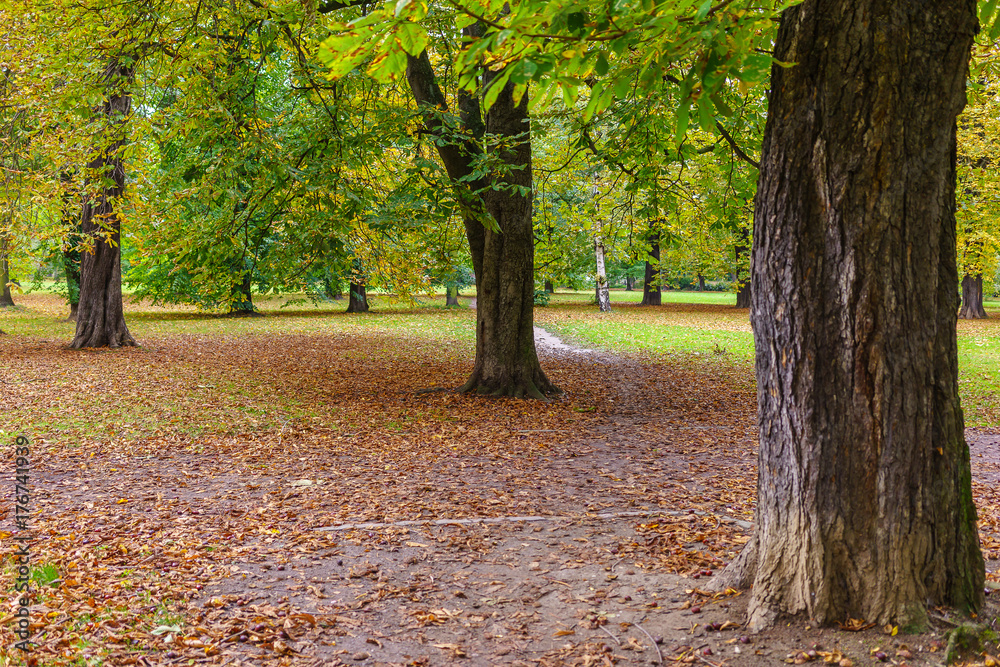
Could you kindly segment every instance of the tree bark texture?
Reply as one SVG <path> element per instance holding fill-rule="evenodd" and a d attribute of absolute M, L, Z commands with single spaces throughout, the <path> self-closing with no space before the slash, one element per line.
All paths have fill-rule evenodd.
<path fill-rule="evenodd" d="M 104 72 L 105 100 L 99 110 L 105 121 L 105 145 L 96 147 L 95 156 L 87 165 L 88 173 L 104 183 L 96 193 L 87 194 L 81 218 L 81 232 L 88 249 L 81 254 L 80 296 L 75 336 L 70 346 L 75 348 L 135 346 L 135 342 L 128 330 L 124 317 L 121 284 L 120 219 L 116 208 L 125 191 L 125 174 L 123 160 L 126 128 L 131 107 L 131 96 L 128 90 L 134 78 L 133 69 L 113 57 Z"/>
<path fill-rule="evenodd" d="M 367 299 L 366 286 L 364 282 L 360 281 L 353 281 L 350 283 L 349 296 L 349 302 L 347 310 L 344 312 L 351 313 L 362 313 L 369 312 L 369 304 Z"/>
<path fill-rule="evenodd" d="M 659 232 L 654 231 L 650 235 L 648 241 L 650 244 L 649 257 L 646 261 L 645 268 L 643 294 L 643 298 L 640 305 L 649 306 L 658 306 L 662 304 L 662 297 L 659 272 L 660 249 L 659 240 Z"/>
<path fill-rule="evenodd" d="M 534 294 L 534 251 L 531 190 L 532 180 L 527 94 L 515 105 L 512 85 L 505 86 L 483 121 L 477 97 L 460 92 L 458 102 L 461 128 L 450 127 L 443 115 L 449 107 L 435 79 L 426 51 L 408 60 L 407 78 L 416 100 L 424 109 L 424 122 L 429 132 L 448 139 L 438 143 L 437 150 L 466 212 L 463 216 L 476 278 L 477 298 L 477 331 L 476 358 L 472 374 L 459 391 L 504 396 L 544 398 L 546 394 L 559 392 L 542 370 L 535 350 L 533 320 Z M 502 144 L 485 147 L 498 155 L 505 168 L 503 172 L 472 179 L 475 159 L 483 153 L 482 138 L 494 135 Z M 476 25 L 463 30 L 467 38 L 476 38 Z M 496 78 L 496 72 L 484 75 L 484 87 Z M 488 216 L 494 220 L 499 232 L 484 223 Z M 525 193 L 512 189 L 518 186 L 525 188 Z"/>
<path fill-rule="evenodd" d="M 958 396 L 956 331 L 957 291 L 955 200 L 956 118 L 964 105 L 970 46 L 977 26 L 974 0 L 808 0 L 784 12 L 776 40 L 775 59 L 796 65 L 773 68 L 754 223 L 751 319 L 755 338 L 760 449 L 755 530 L 746 548 L 715 584 L 753 584 L 748 610 L 751 629 L 761 629 L 781 614 L 805 613 L 819 624 L 855 618 L 914 627 L 925 625 L 927 604 L 977 609 L 983 600 L 984 570 L 971 491 L 970 461 Z"/>
<path fill-rule="evenodd" d="M 595 289 L 597 305 L 598 305 L 600 312 L 611 312 L 611 307 L 610 302 L 609 287 L 606 274 L 605 259 L 605 248 L 602 237 L 595 237 L 596 283 Z"/>
<path fill-rule="evenodd" d="M 980 274 L 975 276 L 967 275 L 964 276 L 961 284 L 962 288 L 961 307 L 958 317 L 964 319 L 984 319 L 988 317 L 985 311 L 983 303 L 983 276 Z"/>

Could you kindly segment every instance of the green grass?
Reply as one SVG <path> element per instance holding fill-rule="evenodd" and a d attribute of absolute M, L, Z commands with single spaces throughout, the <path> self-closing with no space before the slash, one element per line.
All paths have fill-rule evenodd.
<path fill-rule="evenodd" d="M 677 303 L 723 305 L 735 306 L 736 298 L 735 293 L 712 291 L 699 292 L 695 291 L 668 290 L 661 292 L 662 304 Z M 557 289 L 555 294 L 550 295 L 550 307 L 571 304 L 593 304 L 595 300 L 594 290 L 573 290 Z M 608 292 L 613 307 L 616 303 L 620 304 L 641 303 L 643 293 L 641 289 L 629 291 L 619 288 L 614 288 Z"/>
<path fill-rule="evenodd" d="M 696 362 L 700 359 L 748 365 L 753 364 L 754 345 L 746 311 L 734 309 L 735 294 L 719 292 L 663 291 L 663 308 L 637 308 L 642 292 L 611 291 L 613 311 L 603 315 L 592 305 L 593 291 L 560 290 L 552 296 L 549 306 L 536 308 L 536 322 L 565 341 L 578 346 L 646 357 L 685 356 Z M 250 336 L 308 335 L 323 334 L 363 337 L 382 336 L 390 340 L 398 336 L 430 342 L 465 357 L 472 356 L 475 340 L 475 312 L 467 308 L 444 309 L 444 296 L 421 296 L 417 303 L 393 301 L 384 296 L 372 296 L 372 313 L 357 315 L 344 314 L 345 303 L 298 303 L 283 308 L 291 298 L 268 296 L 257 300 L 266 318 L 226 318 L 185 307 L 156 308 L 145 304 L 127 304 L 129 328 L 145 350 L 154 353 L 158 339 L 189 336 L 231 341 Z M 47 423 L 32 424 L 37 429 L 106 436 L 110 427 L 142 432 L 161 427 L 194 435 L 210 430 L 226 429 L 249 419 L 270 426 L 278 420 L 311 415 L 311 406 L 298 403 L 294 397 L 283 397 L 273 411 L 262 412 L 259 405 L 234 405 L 210 415 L 191 415 L 193 405 L 185 400 L 159 405 L 109 404 L 102 424 L 89 423 L 86 417 L 55 409 Z M 977 322 L 960 322 L 958 334 L 959 382 L 967 426 L 1000 427 L 1000 299 L 985 302 L 991 319 Z M 37 294 L 16 296 L 20 306 L 0 312 L 0 327 L 10 335 L 7 341 L 32 340 L 67 343 L 72 339 L 75 324 L 60 321 L 66 310 L 61 296 Z M 201 384 L 214 385 L 213 391 L 238 398 L 247 391 L 247 381 L 227 385 L 225 379 L 206 375 Z M 461 303 L 466 307 L 474 290 L 464 290 Z"/>

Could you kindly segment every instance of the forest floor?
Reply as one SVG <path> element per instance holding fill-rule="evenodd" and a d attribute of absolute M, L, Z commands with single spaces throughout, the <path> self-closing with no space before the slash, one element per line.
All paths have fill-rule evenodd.
<path fill-rule="evenodd" d="M 141 349 L 71 352 L 58 337 L 19 335 L 6 321 L 0 343 L 4 438 L 23 431 L 31 435 L 32 651 L 29 664 L 46 666 L 191 665 L 635 665 L 683 663 L 748 666 L 845 659 L 853 663 L 927 665 L 942 663 L 946 631 L 959 620 L 936 609 L 933 631 L 912 637 L 845 618 L 843 628 L 813 628 L 806 619 L 792 619 L 763 634 L 747 635 L 741 627 L 745 593 L 708 591 L 713 575 L 740 550 L 751 528 L 756 474 L 753 377 L 748 363 L 725 354 L 642 357 L 561 347 L 551 338 L 539 344 L 544 369 L 566 393 L 550 402 L 485 399 L 423 389 L 459 386 L 471 368 L 470 342 L 437 335 L 431 314 L 425 334 L 379 328 L 309 331 L 317 316 L 292 333 L 140 331 Z M 970 431 L 974 484 L 990 581 L 1000 583 L 1000 438 L 987 431 Z M 0 507 L 3 605 L 0 609 L 0 667 L 25 662 L 13 645 L 17 606 L 13 503 Z M 980 618 L 996 619 L 995 593 Z M 968 664 L 989 664 L 993 657 L 975 653 Z"/>

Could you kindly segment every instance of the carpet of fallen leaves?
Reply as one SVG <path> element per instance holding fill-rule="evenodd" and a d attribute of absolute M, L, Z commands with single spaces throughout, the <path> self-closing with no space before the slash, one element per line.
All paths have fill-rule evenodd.
<path fill-rule="evenodd" d="M 32 437 L 31 471 L 33 664 L 48 666 L 214 664 L 335 665 L 294 651 L 294 641 L 361 622 L 344 613 L 372 601 L 419 598 L 420 580 L 405 589 L 388 587 L 375 569 L 352 571 L 348 577 L 383 582 L 349 604 L 306 612 L 288 604 L 288 597 L 261 598 L 247 590 L 211 596 L 205 587 L 248 574 L 236 564 L 320 560 L 347 549 L 416 548 L 406 529 L 389 526 L 323 531 L 343 524 L 421 522 L 470 518 L 631 516 L 628 536 L 592 559 L 607 567 L 622 562 L 695 580 L 725 565 L 747 539 L 741 525 L 752 520 L 755 470 L 753 381 L 749 365 L 720 359 L 645 361 L 602 354 L 541 353 L 547 374 L 566 393 L 550 402 L 486 399 L 441 390 L 460 385 L 471 368 L 471 345 L 390 331 L 248 332 L 139 335 L 143 347 L 113 351 L 70 351 L 61 340 L 17 335 L 5 325 L 9 335 L 0 337 L 0 394 L 5 408 L 0 423 L 5 439 L 23 431 Z M 0 505 L 0 552 L 5 600 L 0 610 L 0 666 L 14 654 L 13 505 Z M 991 560 L 1000 557 L 1000 510 L 996 459 L 978 459 L 973 448 L 984 549 Z M 603 665 L 619 661 L 608 645 L 587 641 L 554 648 L 532 664 Z M 488 532 L 462 529 L 438 536 L 442 548 L 485 554 L 495 542 Z M 450 623 L 449 609 L 418 608 L 408 615 L 415 627 L 438 627 Z M 463 659 L 463 646 L 444 641 L 450 659 Z M 671 659 L 696 662 L 689 645 Z"/>

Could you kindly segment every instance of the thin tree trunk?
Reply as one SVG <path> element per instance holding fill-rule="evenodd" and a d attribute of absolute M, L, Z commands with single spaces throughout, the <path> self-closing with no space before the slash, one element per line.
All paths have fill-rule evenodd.
<path fill-rule="evenodd" d="M 736 308 L 750 308 L 751 302 L 751 282 L 748 277 L 744 278 L 737 267 L 735 277 L 737 285 L 736 304 Z M 741 259 L 749 250 L 749 244 L 750 240 L 748 230 L 741 226 L 739 233 L 739 241 L 735 248 L 736 259 L 738 267 Z"/>
<path fill-rule="evenodd" d="M 643 292 L 643 298 L 640 305 L 649 306 L 660 306 L 662 303 L 662 296 L 660 287 L 659 264 L 660 256 L 659 235 L 659 231 L 653 231 L 650 235 L 648 240 L 650 244 L 649 258 L 645 263 L 645 268 Z M 653 262 L 648 261 L 652 258 Z"/>
<path fill-rule="evenodd" d="M 774 59 L 794 66 L 773 66 L 754 223 L 752 324 L 756 343 L 760 446 L 755 530 L 744 551 L 715 584 L 753 585 L 748 607 L 750 628 L 760 630 L 779 615 L 804 613 L 822 625 L 852 617 L 916 628 L 926 625 L 926 606 L 944 605 L 975 611 L 983 601 L 984 569 L 971 490 L 970 464 L 958 395 L 956 326 L 957 290 L 955 203 L 956 118 L 964 105 L 970 47 L 976 27 L 975 1 L 809 0 L 784 12 L 775 43 Z"/>
<path fill-rule="evenodd" d="M 605 250 L 602 237 L 598 236 L 595 240 L 596 276 L 596 299 L 600 312 L 610 312 L 611 310 L 608 281 L 607 281 L 605 265 Z"/>
<path fill-rule="evenodd" d="M 531 190 L 532 179 L 527 94 L 516 105 L 513 100 L 513 85 L 504 86 L 483 124 L 478 97 L 460 92 L 458 102 L 463 133 L 455 137 L 441 120 L 440 111 L 447 110 L 447 102 L 436 82 L 427 52 L 417 57 L 408 57 L 407 78 L 416 101 L 425 108 L 424 122 L 429 132 L 449 140 L 437 143 L 437 149 L 459 198 L 468 207 L 463 219 L 472 257 L 477 289 L 477 329 L 476 358 L 472 374 L 459 391 L 504 396 L 545 398 L 545 394 L 559 392 L 540 368 L 534 342 L 533 312 L 534 304 L 534 253 Z M 489 148 L 511 169 L 500 181 L 469 180 L 473 173 L 473 162 L 482 152 L 477 141 L 487 133 L 504 139 L 503 146 L 494 145 Z M 479 33 L 476 25 L 463 30 L 466 39 L 475 39 Z M 494 219 L 500 233 L 482 224 L 486 214 Z M 496 73 L 487 73 L 483 78 L 484 88 L 495 78 Z M 524 186 L 529 195 L 511 187 Z"/>
<path fill-rule="evenodd" d="M 88 242 L 88 251 L 82 254 L 79 305 L 75 336 L 70 346 L 75 349 L 83 348 L 132 346 L 136 344 L 127 327 L 124 316 L 121 283 L 120 218 L 116 207 L 125 191 L 125 174 L 122 154 L 125 146 L 125 133 L 131 106 L 130 86 L 134 78 L 134 70 L 114 57 L 105 70 L 106 98 L 100 110 L 112 135 L 110 144 L 95 148 L 96 157 L 87 165 L 92 180 L 103 180 L 106 184 L 95 194 L 88 192 L 81 217 L 81 233 Z"/>
<path fill-rule="evenodd" d="M 544 291 L 549 294 L 554 294 L 554 286 L 551 280 L 546 280 L 544 283 Z"/>
<path fill-rule="evenodd" d="M 632 275 L 626 275 L 626 282 L 625 291 L 634 291 L 635 279 Z"/>
<path fill-rule="evenodd" d="M 0 307 L 11 307 L 15 306 L 10 287 L 9 262 L 7 255 L 3 255 L 0 259 L 0 281 L 2 281 L 2 292 L 0 292 Z"/>
<path fill-rule="evenodd" d="M 965 275 L 962 281 L 962 292 L 961 307 L 958 317 L 962 319 L 984 319 L 988 317 L 985 311 L 983 301 L 984 296 L 983 291 L 983 278 L 980 273 L 975 276 Z"/>
<path fill-rule="evenodd" d="M 700 272 L 697 276 L 698 282 L 697 291 L 705 291 L 706 286 L 705 285 L 705 278 Z"/>
<path fill-rule="evenodd" d="M 350 283 L 349 298 L 349 304 L 346 313 L 362 313 L 369 312 L 369 304 L 367 299 L 366 286 L 364 282 L 360 280 L 354 280 Z"/>

